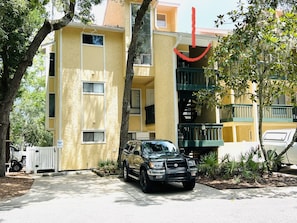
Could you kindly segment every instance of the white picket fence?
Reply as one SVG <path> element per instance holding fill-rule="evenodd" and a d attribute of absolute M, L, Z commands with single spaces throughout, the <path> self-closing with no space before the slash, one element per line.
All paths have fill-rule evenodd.
<path fill-rule="evenodd" d="M 57 160 L 58 154 L 57 156 L 58 151 L 57 148 L 53 147 L 27 147 L 26 152 L 26 173 L 36 173 L 39 171 L 52 171 L 57 172 L 58 168 L 58 158 Z"/>

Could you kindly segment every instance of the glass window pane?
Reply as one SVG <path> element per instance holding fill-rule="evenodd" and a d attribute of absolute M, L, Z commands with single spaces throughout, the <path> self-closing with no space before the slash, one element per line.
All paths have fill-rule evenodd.
<path fill-rule="evenodd" d="M 55 76 L 55 53 L 50 53 L 50 57 L 49 72 L 49 76 Z"/>
<path fill-rule="evenodd" d="M 140 90 L 131 90 L 131 108 L 130 113 L 133 114 L 140 114 Z"/>
<path fill-rule="evenodd" d="M 102 83 L 83 83 L 83 92 L 86 93 L 98 93 L 103 94 L 104 92 L 104 84 Z"/>
<path fill-rule="evenodd" d="M 104 142 L 104 132 L 83 132 L 83 142 Z"/>
<path fill-rule="evenodd" d="M 93 140 L 93 133 L 91 132 L 84 132 L 83 135 L 83 142 L 92 142 Z"/>
<path fill-rule="evenodd" d="M 151 43 L 151 25 L 150 10 L 148 10 L 145 15 L 143 19 L 143 24 L 138 34 L 139 36 L 136 49 L 137 49 L 136 56 L 136 58 L 134 62 L 136 64 L 146 64 L 150 65 L 151 63 L 151 52 L 152 48 Z M 140 4 L 131 4 L 131 17 L 132 31 L 135 23 L 135 18 L 137 14 L 138 9 L 140 8 Z"/>
<path fill-rule="evenodd" d="M 49 117 L 55 117 L 55 94 L 49 94 Z"/>
<path fill-rule="evenodd" d="M 83 92 L 93 92 L 93 87 L 92 83 L 83 83 Z"/>
<path fill-rule="evenodd" d="M 104 140 L 104 133 L 102 132 L 95 132 L 94 135 L 94 142 L 103 142 Z"/>
<path fill-rule="evenodd" d="M 160 27 L 165 28 L 166 26 L 166 15 L 162 14 L 157 14 L 157 26 Z"/>
<path fill-rule="evenodd" d="M 100 83 L 94 83 L 94 93 L 104 93 L 104 85 Z"/>
<path fill-rule="evenodd" d="M 94 45 L 103 46 L 103 36 L 99 35 L 95 35 L 83 34 L 83 43 L 86 44 L 90 44 Z"/>

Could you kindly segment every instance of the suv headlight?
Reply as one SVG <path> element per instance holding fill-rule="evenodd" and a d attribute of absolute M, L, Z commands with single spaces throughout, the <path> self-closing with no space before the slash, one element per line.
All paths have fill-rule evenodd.
<path fill-rule="evenodd" d="M 149 162 L 149 167 L 153 169 L 162 169 L 164 167 L 164 163 L 162 162 Z"/>
<path fill-rule="evenodd" d="M 191 167 L 196 166 L 196 164 L 195 160 L 188 160 L 188 166 Z"/>

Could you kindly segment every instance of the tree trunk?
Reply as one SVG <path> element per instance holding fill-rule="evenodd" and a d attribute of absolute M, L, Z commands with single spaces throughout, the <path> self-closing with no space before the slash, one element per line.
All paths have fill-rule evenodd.
<path fill-rule="evenodd" d="M 4 177 L 6 170 L 5 164 L 6 158 L 6 142 L 7 132 L 9 124 L 9 120 L 10 112 L 12 108 L 14 100 L 17 94 L 23 77 L 28 67 L 32 65 L 33 59 L 38 49 L 48 34 L 54 30 L 60 29 L 67 25 L 72 19 L 74 14 L 75 6 L 75 2 L 70 1 L 68 12 L 64 17 L 59 20 L 56 20 L 52 23 L 46 20 L 43 25 L 39 30 L 33 40 L 29 46 L 27 51 L 22 61 L 19 61 L 19 64 L 14 74 L 12 79 L 8 76 L 12 75 L 5 70 L 6 64 L 3 63 L 4 70 L 2 78 L 1 76 L 3 90 L 1 88 L 2 94 L 0 100 L 0 177 Z"/>
<path fill-rule="evenodd" d="M 6 168 L 5 163 L 6 165 L 6 142 L 8 129 L 9 123 L 9 118 L 10 110 L 8 110 L 10 106 L 6 103 L 5 105 L 4 103 L 0 105 L 0 177 L 4 177 L 5 176 Z"/>
<path fill-rule="evenodd" d="M 126 66 L 126 74 L 124 92 L 122 106 L 122 118 L 120 132 L 120 142 L 117 163 L 118 161 L 118 166 L 121 167 L 121 161 L 120 163 L 121 154 L 124 148 L 124 147 L 128 140 L 129 121 L 130 107 L 130 96 L 133 78 L 134 76 L 134 71 L 133 66 L 136 53 L 136 46 L 138 39 L 139 32 L 141 28 L 143 18 L 145 14 L 148 9 L 149 5 L 152 0 L 144 0 L 141 5 L 139 11 L 138 9 L 137 15 L 135 19 L 135 24 L 133 30 L 132 36 L 128 52 L 128 56 Z"/>
<path fill-rule="evenodd" d="M 297 128 L 296 126 L 295 132 L 293 136 L 291 141 L 283 151 L 279 154 L 278 153 L 277 159 L 279 159 L 281 157 L 293 146 L 294 142 L 296 142 L 297 136 Z"/>

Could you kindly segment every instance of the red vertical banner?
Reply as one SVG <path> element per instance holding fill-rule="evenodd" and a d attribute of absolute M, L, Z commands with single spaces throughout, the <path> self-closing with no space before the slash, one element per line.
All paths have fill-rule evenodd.
<path fill-rule="evenodd" d="M 192 7 L 192 47 L 195 48 L 196 46 L 196 36 L 195 38 L 196 30 L 196 11 L 194 7 Z"/>

